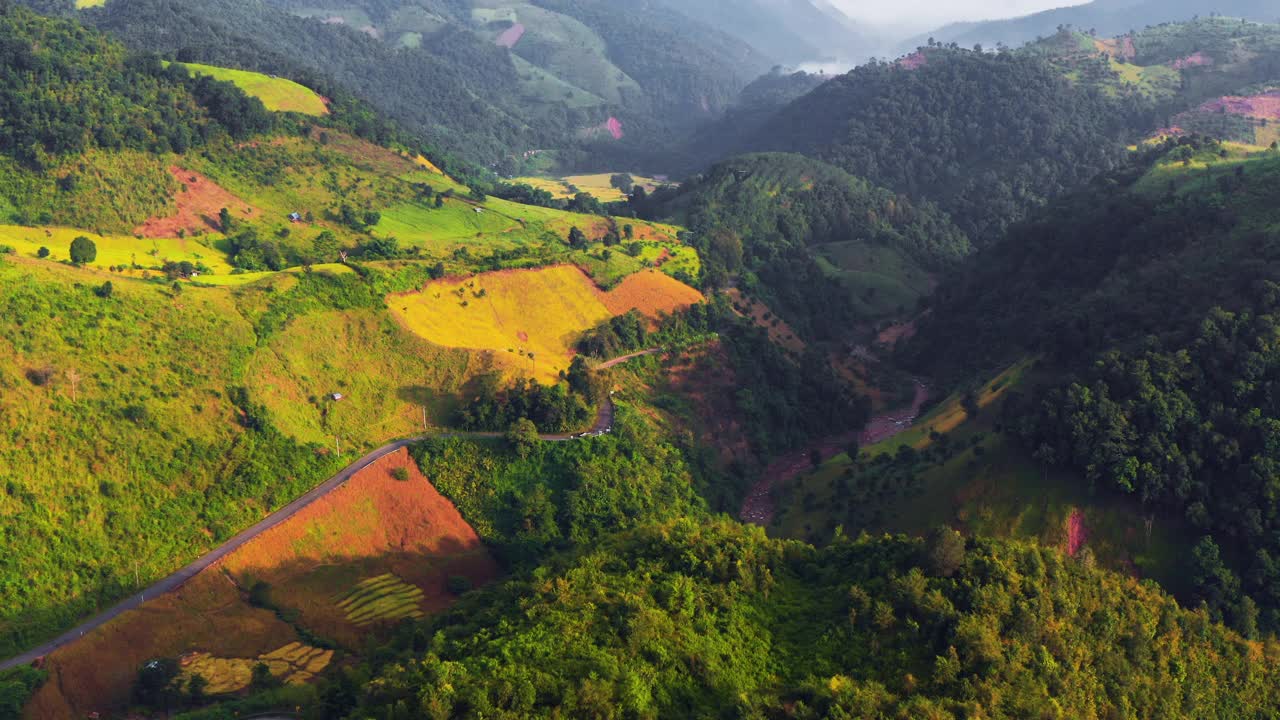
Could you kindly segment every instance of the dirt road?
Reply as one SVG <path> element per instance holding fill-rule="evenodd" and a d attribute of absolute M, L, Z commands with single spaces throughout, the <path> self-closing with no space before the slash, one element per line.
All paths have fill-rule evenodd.
<path fill-rule="evenodd" d="M 922 382 L 916 379 L 914 397 L 911 405 L 873 417 L 862 430 L 826 438 L 811 445 L 778 458 L 765 469 L 760 479 L 752 488 L 744 500 L 739 515 L 742 521 L 764 526 L 772 522 L 776 509 L 776 502 L 773 496 L 774 489 L 792 481 L 813 467 L 811 453 L 817 449 L 824 461 L 845 452 L 855 437 L 861 447 L 884 441 L 910 428 L 929 398 L 928 387 Z"/>

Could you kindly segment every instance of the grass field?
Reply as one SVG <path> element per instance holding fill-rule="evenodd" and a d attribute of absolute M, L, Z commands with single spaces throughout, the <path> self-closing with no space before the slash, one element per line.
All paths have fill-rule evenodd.
<path fill-rule="evenodd" d="M 225 253 L 215 247 L 211 237 L 167 238 L 141 239 L 127 235 L 100 235 L 84 230 L 50 227 L 40 228 L 0 225 L 0 245 L 9 245 L 23 256 L 36 258 L 41 247 L 49 249 L 48 261 L 69 261 L 71 241 L 82 235 L 93 241 L 97 248 L 97 257 L 91 265 L 97 268 L 140 265 L 145 268 L 158 267 L 166 261 L 187 261 L 204 264 L 217 275 L 228 275 L 233 269 L 227 262 Z M 142 271 L 131 271 L 130 274 L 141 274 Z"/>
<path fill-rule="evenodd" d="M 183 63 L 191 72 L 212 77 L 219 80 L 232 82 L 247 94 L 261 100 L 268 110 L 275 112 L 294 112 L 307 115 L 319 116 L 328 114 L 328 109 L 321 97 L 312 90 L 294 81 L 255 72 L 190 63 Z"/>

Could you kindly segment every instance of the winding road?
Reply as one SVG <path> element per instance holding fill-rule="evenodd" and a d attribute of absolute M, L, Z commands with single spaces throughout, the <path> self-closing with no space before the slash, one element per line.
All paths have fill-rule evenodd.
<path fill-rule="evenodd" d="M 104 625 L 124 613 L 142 606 L 149 597 L 153 599 L 174 590 L 261 534 L 287 521 L 306 507 L 343 485 L 356 474 L 387 455 L 420 441 L 436 438 L 491 439 L 503 437 L 502 433 L 474 432 L 444 432 L 397 440 L 372 451 L 324 482 L 193 562 L 51 640 L 24 653 L 0 662 L 0 672 L 25 664 L 29 664 L 65 645 Z M 581 434 L 548 434 L 539 437 L 548 442 L 566 442 L 612 430 L 615 413 L 613 401 L 609 398 L 601 404 L 593 428 Z M 662 351 L 654 349 L 616 359 L 599 367 L 612 366 L 633 358 Z"/>

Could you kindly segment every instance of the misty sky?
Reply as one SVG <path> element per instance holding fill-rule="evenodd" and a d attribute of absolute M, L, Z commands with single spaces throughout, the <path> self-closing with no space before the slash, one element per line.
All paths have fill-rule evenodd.
<path fill-rule="evenodd" d="M 1053 8 L 1081 4 L 1087 0 L 832 0 L 833 4 L 840 7 L 853 18 L 881 25 L 922 27 L 935 27 L 951 21 L 1014 17 Z"/>

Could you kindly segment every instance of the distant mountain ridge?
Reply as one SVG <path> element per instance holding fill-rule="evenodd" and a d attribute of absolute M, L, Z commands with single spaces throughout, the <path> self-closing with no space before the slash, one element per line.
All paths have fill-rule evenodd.
<path fill-rule="evenodd" d="M 781 63 L 790 64 L 829 59 L 863 60 L 874 52 L 872 39 L 867 29 L 860 26 L 841 11 L 824 0 L 661 0 L 672 7 L 689 16 L 721 31 L 739 38 Z"/>
<path fill-rule="evenodd" d="M 1096 0 L 1087 4 L 1050 10 L 1025 16 L 1003 20 L 954 23 L 911 39 L 899 48 L 901 52 L 909 52 L 933 39 L 944 44 L 954 42 L 966 48 L 978 44 L 993 46 L 1000 42 L 1013 47 L 1053 34 L 1061 26 L 1071 26 L 1083 30 L 1095 30 L 1099 36 L 1117 36 L 1155 24 L 1190 20 L 1194 17 L 1215 14 L 1257 21 L 1280 22 L 1280 4 L 1269 0 Z"/>

